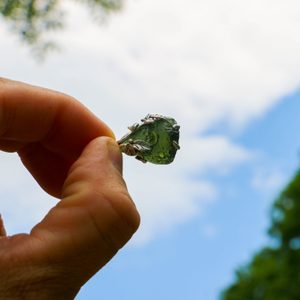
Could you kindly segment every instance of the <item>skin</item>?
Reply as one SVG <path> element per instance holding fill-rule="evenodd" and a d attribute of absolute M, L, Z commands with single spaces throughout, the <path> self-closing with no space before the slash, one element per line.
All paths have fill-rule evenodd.
<path fill-rule="evenodd" d="M 59 200 L 40 223 L 33 227 L 29 234 L 6 235 L 2 220 L 0 217 L 0 299 L 65 299 L 73 299 L 83 284 L 105 265 L 132 236 L 139 226 L 139 215 L 122 178 L 122 158 L 119 148 L 109 127 L 96 117 L 80 103 L 71 97 L 57 92 L 5 79 L 0 79 L 0 151 L 17 152 L 25 166 L 45 191 Z"/>

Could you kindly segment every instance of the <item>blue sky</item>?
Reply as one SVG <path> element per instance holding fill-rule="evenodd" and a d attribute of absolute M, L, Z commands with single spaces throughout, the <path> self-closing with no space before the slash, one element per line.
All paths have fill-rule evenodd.
<path fill-rule="evenodd" d="M 208 208 L 201 218 L 196 217 L 147 245 L 139 248 L 133 248 L 126 249 L 101 272 L 84 287 L 78 299 L 95 299 L 100 295 L 107 299 L 181 299 L 194 300 L 199 299 L 216 300 L 221 290 L 233 280 L 233 270 L 249 261 L 252 254 L 262 246 L 269 242 L 266 231 L 270 223 L 268 216 L 272 202 L 282 187 L 293 175 L 299 163 L 298 155 L 300 144 L 296 134 L 300 125 L 299 111 L 300 107 L 300 93 L 295 93 L 273 108 L 264 116 L 258 119 L 235 138 L 248 147 L 258 149 L 262 154 L 263 158 L 253 164 L 248 164 L 238 168 L 230 174 L 215 176 L 222 194 L 221 199 L 216 203 Z M 255 165 L 268 169 L 270 168 L 282 174 L 282 182 L 276 186 L 269 186 L 268 190 L 258 190 L 252 186 L 251 182 Z M 204 226 L 209 223 L 217 229 Z"/>
<path fill-rule="evenodd" d="M 258 149 L 262 154 L 263 158 L 253 164 L 248 164 L 240 167 L 230 174 L 217 176 L 216 180 L 222 193 L 221 199 L 216 203 L 208 208 L 202 218 L 194 218 L 145 247 L 134 249 L 130 248 L 125 250 L 101 272 L 85 286 L 79 299 L 94 299 L 101 294 L 106 299 L 128 299 L 143 299 L 181 299 L 194 300 L 199 299 L 216 300 L 221 290 L 233 280 L 233 271 L 248 261 L 253 253 L 269 242 L 266 231 L 270 223 L 268 216 L 272 202 L 282 187 L 293 175 L 299 164 L 298 155 L 300 144 L 296 134 L 300 125 L 299 113 L 300 107 L 300 93 L 295 93 L 273 108 L 264 116 L 258 119 L 235 138 L 248 147 Z M 282 184 L 275 186 L 270 186 L 268 190 L 256 190 L 251 184 L 252 175 L 255 164 L 281 172 L 282 176 Z M 215 231 L 203 228 L 203 224 L 211 224 L 216 227 Z"/>
<path fill-rule="evenodd" d="M 127 126 L 151 112 L 174 116 L 181 125 L 181 148 L 172 166 L 143 165 L 127 156 L 124 162 L 124 176 L 142 217 L 141 228 L 131 242 L 100 272 L 84 286 L 77 299 L 158 299 L 217 300 L 220 292 L 233 279 L 234 269 L 247 261 L 256 250 L 267 242 L 266 230 L 269 224 L 268 213 L 273 199 L 292 176 L 299 164 L 297 132 L 299 127 L 300 45 L 299 21 L 300 5 L 295 0 L 275 1 L 270 8 L 268 0 L 234 1 L 212 0 L 187 0 L 184 8 L 181 0 L 173 0 L 171 6 L 169 0 L 129 0 L 122 13 L 112 16 L 102 28 L 91 21 L 87 12 L 78 4 L 64 4 L 68 14 L 68 27 L 55 37 L 63 51 L 51 55 L 41 66 L 31 58 L 28 50 L 9 31 L 4 23 L 0 28 L 0 76 L 11 78 L 55 89 L 75 96 L 110 126 L 118 137 L 124 135 Z M 0 153 L 1 164 L 6 173 L 0 175 L 0 200 L 0 209 L 10 234 L 29 230 L 54 204 L 53 199 L 41 191 L 14 155 Z"/>

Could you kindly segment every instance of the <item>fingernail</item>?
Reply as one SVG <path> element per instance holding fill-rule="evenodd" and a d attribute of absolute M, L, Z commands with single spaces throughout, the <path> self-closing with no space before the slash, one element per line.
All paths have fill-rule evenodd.
<path fill-rule="evenodd" d="M 109 158 L 113 164 L 118 170 L 122 175 L 122 154 L 117 143 L 116 142 L 112 140 L 108 140 L 107 145 Z"/>
<path fill-rule="evenodd" d="M 1 214 L 0 215 L 0 238 L 2 236 L 6 236 L 6 233 L 3 221 Z"/>

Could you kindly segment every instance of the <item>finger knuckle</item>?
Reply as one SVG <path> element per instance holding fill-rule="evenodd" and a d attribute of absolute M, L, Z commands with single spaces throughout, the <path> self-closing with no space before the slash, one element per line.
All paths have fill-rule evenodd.
<path fill-rule="evenodd" d="M 8 134 L 13 123 L 15 119 L 16 114 L 16 110 L 12 108 L 8 109 L 7 99 L 5 95 L 5 92 L 1 92 L 3 93 L 0 93 L 0 137 L 6 137 Z"/>
<path fill-rule="evenodd" d="M 128 192 L 124 191 L 115 191 L 96 193 L 91 191 L 88 197 L 90 200 L 88 212 L 92 221 L 102 239 L 103 239 L 115 250 L 120 249 L 129 240 L 139 227 L 140 221 L 140 217 Z M 108 221 L 107 223 L 103 223 L 103 217 L 104 213 Z"/>

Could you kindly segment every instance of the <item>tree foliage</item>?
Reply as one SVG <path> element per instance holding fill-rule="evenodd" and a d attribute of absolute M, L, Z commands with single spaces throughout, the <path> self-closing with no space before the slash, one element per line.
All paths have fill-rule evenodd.
<path fill-rule="evenodd" d="M 62 7 L 62 0 L 0 0 L 0 16 L 9 23 L 11 29 L 19 35 L 22 41 L 30 45 L 33 50 L 39 55 L 43 55 L 49 50 L 55 48 L 56 44 L 47 37 L 49 33 L 63 28 L 65 12 Z M 102 19 L 110 13 L 121 9 L 123 0 L 76 0 L 79 2 L 89 7 L 92 15 Z"/>
<path fill-rule="evenodd" d="M 249 264 L 239 269 L 236 273 L 236 281 L 225 291 L 221 297 L 224 300 L 300 300 L 300 170 L 291 182 L 281 194 L 275 202 L 271 211 L 271 224 L 269 232 L 270 236 L 275 240 L 277 247 L 266 247 L 257 253 Z"/>

